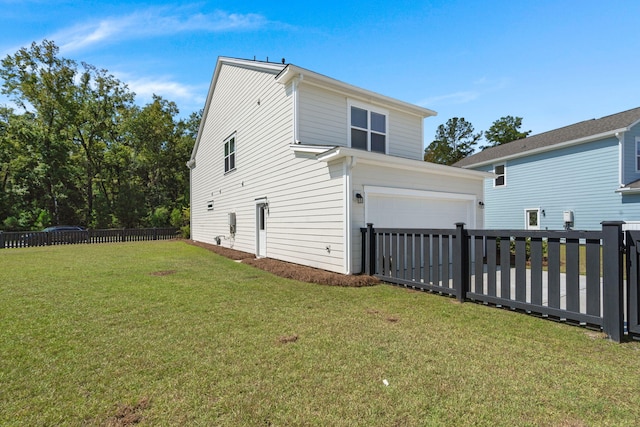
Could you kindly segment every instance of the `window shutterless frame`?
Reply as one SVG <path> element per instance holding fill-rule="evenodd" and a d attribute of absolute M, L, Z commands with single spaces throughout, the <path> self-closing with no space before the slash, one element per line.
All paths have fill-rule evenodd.
<path fill-rule="evenodd" d="M 348 103 L 348 113 L 349 133 L 348 137 L 349 147 L 363 150 L 388 154 L 388 111 L 373 106 L 349 100 Z"/>
<path fill-rule="evenodd" d="M 636 135 L 635 140 L 635 144 L 636 172 L 640 172 L 640 137 Z"/>
<path fill-rule="evenodd" d="M 506 164 L 504 163 L 502 164 L 498 164 L 494 165 L 493 173 L 498 176 L 494 179 L 494 187 L 506 186 Z"/>
<path fill-rule="evenodd" d="M 225 174 L 234 170 L 235 170 L 235 165 L 236 143 L 236 134 L 234 133 L 224 141 L 224 172 Z"/>

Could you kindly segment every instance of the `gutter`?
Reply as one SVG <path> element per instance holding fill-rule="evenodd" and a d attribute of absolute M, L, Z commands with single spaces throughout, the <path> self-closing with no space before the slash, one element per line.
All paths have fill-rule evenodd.
<path fill-rule="evenodd" d="M 334 147 L 315 156 L 320 161 L 328 162 L 350 156 L 356 157 L 359 163 L 371 165 L 406 170 L 410 170 L 423 173 L 430 173 L 447 176 L 466 177 L 480 179 L 491 178 L 495 178 L 494 174 L 490 172 L 485 172 L 443 165 L 427 162 L 420 160 L 410 159 L 389 155 L 376 153 L 344 147 Z"/>
<path fill-rule="evenodd" d="M 513 154 L 473 163 L 459 167 L 466 169 L 474 168 L 503 162 L 514 159 L 541 153 L 590 142 L 602 139 L 606 137 L 615 136 L 619 133 L 623 132 L 627 132 L 630 128 L 623 128 L 619 129 L 613 130 L 568 141 L 537 148 L 531 150 L 523 151 Z"/>

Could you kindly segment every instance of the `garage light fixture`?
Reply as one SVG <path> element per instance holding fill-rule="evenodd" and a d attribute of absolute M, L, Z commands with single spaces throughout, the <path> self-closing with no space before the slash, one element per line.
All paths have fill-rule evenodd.
<path fill-rule="evenodd" d="M 364 199 L 361 193 L 356 193 L 355 196 L 357 203 L 360 204 L 364 203 Z"/>

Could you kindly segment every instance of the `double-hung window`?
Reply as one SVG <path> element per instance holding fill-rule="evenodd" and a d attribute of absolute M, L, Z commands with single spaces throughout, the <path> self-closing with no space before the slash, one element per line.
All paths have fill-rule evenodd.
<path fill-rule="evenodd" d="M 506 165 L 504 164 L 494 165 L 494 171 L 493 171 L 496 176 L 495 180 L 494 181 L 494 187 L 505 186 L 506 184 Z"/>
<path fill-rule="evenodd" d="M 235 149 L 236 151 L 235 142 L 235 134 L 230 137 L 224 142 L 224 172 L 227 173 L 231 171 L 235 170 Z"/>
<path fill-rule="evenodd" d="M 350 123 L 350 147 L 359 149 L 387 154 L 387 120 L 388 114 L 380 110 L 374 110 L 368 107 L 360 105 L 350 105 L 349 109 Z"/>

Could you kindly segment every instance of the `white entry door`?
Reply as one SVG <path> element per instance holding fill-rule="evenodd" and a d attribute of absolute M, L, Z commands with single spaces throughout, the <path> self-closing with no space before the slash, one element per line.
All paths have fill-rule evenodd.
<path fill-rule="evenodd" d="M 256 257 L 266 257 L 266 218 L 267 204 L 257 204 L 256 207 Z"/>

